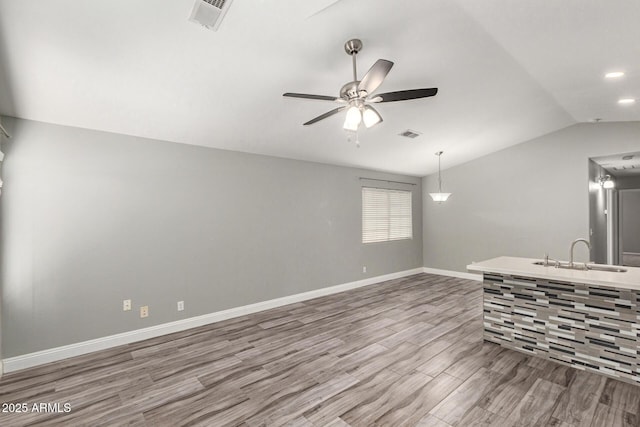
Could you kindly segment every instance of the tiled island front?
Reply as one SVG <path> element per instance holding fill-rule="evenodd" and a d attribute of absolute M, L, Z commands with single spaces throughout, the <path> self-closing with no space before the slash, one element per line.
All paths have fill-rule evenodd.
<path fill-rule="evenodd" d="M 640 306 L 640 269 L 630 269 L 624 273 L 566 270 L 534 265 L 534 259 L 501 257 L 467 266 L 469 270 L 483 273 L 483 305 L 484 339 L 502 346 L 575 367 L 595 372 L 635 384 L 640 386 Z"/>

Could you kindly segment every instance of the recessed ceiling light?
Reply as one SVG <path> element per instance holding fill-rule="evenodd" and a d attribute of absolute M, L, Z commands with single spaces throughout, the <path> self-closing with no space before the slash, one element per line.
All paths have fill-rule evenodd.
<path fill-rule="evenodd" d="M 634 104 L 637 101 L 633 98 L 622 98 L 618 100 L 618 103 L 624 105 Z"/>
<path fill-rule="evenodd" d="M 626 73 L 619 71 L 616 72 L 610 72 L 605 74 L 605 78 L 613 79 L 614 78 L 619 78 L 623 76 Z"/>

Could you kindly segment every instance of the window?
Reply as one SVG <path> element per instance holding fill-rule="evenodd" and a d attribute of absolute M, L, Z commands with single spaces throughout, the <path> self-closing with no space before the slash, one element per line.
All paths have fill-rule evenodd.
<path fill-rule="evenodd" d="M 362 187 L 362 242 L 366 243 L 407 239 L 412 239 L 412 191 L 395 190 L 365 187 Z"/>

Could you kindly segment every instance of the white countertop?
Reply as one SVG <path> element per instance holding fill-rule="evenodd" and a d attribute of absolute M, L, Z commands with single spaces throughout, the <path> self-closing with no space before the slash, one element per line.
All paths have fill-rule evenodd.
<path fill-rule="evenodd" d="M 534 265 L 534 261 L 541 261 L 541 259 L 524 258 L 503 256 L 467 265 L 467 271 L 481 273 L 497 273 L 570 282 L 622 289 L 640 290 L 640 267 L 623 267 L 627 272 L 609 272 L 589 270 L 590 271 L 557 268 L 550 266 Z"/>

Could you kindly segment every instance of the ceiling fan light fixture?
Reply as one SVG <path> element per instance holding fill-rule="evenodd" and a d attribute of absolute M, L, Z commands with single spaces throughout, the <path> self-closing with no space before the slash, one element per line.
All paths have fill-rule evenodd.
<path fill-rule="evenodd" d="M 367 105 L 364 108 L 362 115 L 364 124 L 367 128 L 371 128 L 382 121 L 382 119 L 378 112 L 372 107 Z"/>
<path fill-rule="evenodd" d="M 357 106 L 351 106 L 347 111 L 346 117 L 343 128 L 346 130 L 357 131 L 359 126 L 362 121 L 362 114 Z"/>

